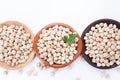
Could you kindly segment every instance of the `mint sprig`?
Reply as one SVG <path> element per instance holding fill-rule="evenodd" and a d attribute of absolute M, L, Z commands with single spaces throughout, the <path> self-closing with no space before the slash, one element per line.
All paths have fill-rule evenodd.
<path fill-rule="evenodd" d="M 75 34 L 69 34 L 69 36 L 64 36 L 63 41 L 64 39 L 64 42 L 69 44 L 70 45 L 74 43 L 75 41 L 75 39 L 77 35 Z"/>

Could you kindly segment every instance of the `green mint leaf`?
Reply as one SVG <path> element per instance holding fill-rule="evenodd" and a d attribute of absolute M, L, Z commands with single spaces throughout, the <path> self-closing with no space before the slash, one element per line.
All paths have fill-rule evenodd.
<path fill-rule="evenodd" d="M 69 38 L 71 38 L 72 40 L 76 40 L 75 39 L 77 35 L 75 34 L 69 34 Z"/>
<path fill-rule="evenodd" d="M 64 39 L 63 37 L 64 42 L 67 42 L 68 38 L 68 36 L 64 36 Z"/>
<path fill-rule="evenodd" d="M 75 41 L 75 39 L 77 35 L 75 34 L 69 34 L 69 39 L 68 36 L 64 36 L 64 40 L 63 38 L 64 42 L 65 42 L 69 44 L 70 45 L 74 43 Z"/>
<path fill-rule="evenodd" d="M 70 45 L 74 42 L 72 41 L 74 40 L 68 39 L 67 43 Z"/>
<path fill-rule="evenodd" d="M 75 39 L 77 35 L 75 34 L 70 34 L 69 37 L 69 43 L 70 45 L 75 42 Z"/>

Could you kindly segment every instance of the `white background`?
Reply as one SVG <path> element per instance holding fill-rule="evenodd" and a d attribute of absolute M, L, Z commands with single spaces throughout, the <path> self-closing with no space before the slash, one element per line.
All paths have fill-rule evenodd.
<path fill-rule="evenodd" d="M 43 27 L 48 24 L 54 22 L 62 22 L 70 25 L 81 35 L 84 29 L 92 22 L 99 19 L 105 18 L 109 18 L 114 19 L 120 21 L 120 0 L 0 0 L 0 21 L 1 23 L 8 20 L 16 20 L 24 23 L 33 31 L 34 35 Z M 39 60 L 38 58 L 35 58 L 30 64 L 23 68 L 23 74 L 19 74 L 18 72 L 19 70 L 12 71 L 10 70 L 8 74 L 9 75 L 3 75 L 3 71 L 6 69 L 0 68 L 0 80 L 76 80 L 76 78 L 80 78 L 80 80 L 120 80 L 120 69 L 118 69 L 119 67 L 107 70 L 100 70 L 95 68 L 91 66 L 85 61 L 78 59 L 71 65 L 73 69 L 69 69 L 68 67 L 61 69 L 60 69 L 56 72 L 55 76 L 50 76 L 52 69 L 49 69 L 42 71 L 36 68 L 36 63 L 40 61 Z M 30 76 L 26 75 L 26 71 L 33 67 L 35 67 L 38 72 L 39 72 L 37 76 L 33 76 L 33 75 Z"/>

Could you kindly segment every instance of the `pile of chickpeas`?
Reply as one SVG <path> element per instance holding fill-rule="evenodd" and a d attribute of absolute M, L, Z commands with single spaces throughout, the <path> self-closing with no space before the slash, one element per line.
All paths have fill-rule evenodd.
<path fill-rule="evenodd" d="M 75 42 L 76 43 L 74 43 L 70 45 L 69 45 L 63 41 L 63 37 L 65 36 L 69 36 L 69 34 L 76 34 L 76 32 L 71 32 L 69 28 L 66 28 L 62 26 L 54 25 L 56 26 L 54 26 L 51 28 L 47 29 L 43 29 L 41 35 L 40 33 L 37 45 L 39 52 L 41 58 L 47 61 L 50 65 L 57 64 L 64 64 L 68 63 L 72 60 L 73 60 L 74 55 L 77 54 L 77 50 L 76 49 L 78 45 L 77 42 L 78 42 L 78 38 L 76 36 Z"/>
<path fill-rule="evenodd" d="M 92 62 L 96 64 L 98 68 L 99 67 L 109 67 L 113 65 L 114 64 L 120 65 L 120 29 L 117 28 L 117 25 L 113 24 L 102 23 L 98 23 L 97 25 L 91 26 L 91 28 L 89 32 L 85 34 L 84 38 L 85 42 L 86 49 L 85 54 L 91 58 Z M 78 40 L 79 40 L 77 36 L 73 39 L 75 39 L 74 43 L 70 44 L 66 42 L 68 41 L 64 41 L 64 37 L 70 38 L 69 37 L 69 35 L 72 34 L 77 34 L 76 32 L 72 32 L 70 29 L 63 26 L 56 25 L 46 29 L 47 28 L 42 29 L 41 33 L 39 34 L 39 38 L 37 42 L 37 47 L 39 54 L 40 58 L 41 58 L 46 61 L 51 65 L 56 64 L 61 65 L 66 64 L 70 62 L 74 59 L 74 56 L 78 53 L 77 49 L 78 45 Z M 33 43 L 31 37 L 32 36 L 30 32 L 26 31 L 25 27 L 23 26 L 13 24 L 9 25 L 5 25 L 5 24 L 0 26 L 0 62 L 4 62 L 5 63 L 9 66 L 13 66 L 12 67 L 16 66 L 20 64 L 24 64 L 30 57 L 30 55 L 33 50 Z"/>
<path fill-rule="evenodd" d="M 7 26 L 9 25 L 2 25 L 0 28 L 0 62 L 5 62 L 7 65 L 15 67 L 14 66 L 21 64 L 24 64 L 28 59 L 30 54 L 33 50 L 32 47 L 33 49 L 33 44 L 31 38 L 30 39 L 31 35 L 29 32 L 26 32 L 23 26 L 15 25 L 14 25 L 10 24 L 12 25 Z"/>
<path fill-rule="evenodd" d="M 85 42 L 86 49 L 85 54 L 89 56 L 92 60 L 92 62 L 97 64 L 97 67 L 106 67 L 104 66 L 108 67 L 112 66 L 114 64 L 120 65 L 120 31 L 115 24 L 99 23 L 100 24 L 96 24 L 96 25 L 91 27 L 91 30 L 87 33 L 86 33 L 84 38 Z"/>

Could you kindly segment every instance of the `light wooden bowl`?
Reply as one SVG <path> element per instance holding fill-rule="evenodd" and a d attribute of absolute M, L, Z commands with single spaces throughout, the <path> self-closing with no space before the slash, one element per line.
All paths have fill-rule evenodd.
<path fill-rule="evenodd" d="M 34 57 L 34 54 L 35 56 L 34 49 L 30 54 L 28 59 L 25 63 L 16 65 L 17 66 L 13 66 L 13 67 L 8 65 L 4 62 L 0 62 L 0 66 L 7 69 L 13 70 L 21 68 L 25 66 L 31 62 Z M 33 41 L 34 40 L 34 36 L 31 30 L 25 25 L 19 22 L 15 21 L 7 21 L 0 24 L 0 27 L 4 26 L 2 25 L 7 25 L 8 26 L 13 24 L 14 25 L 23 26 L 26 32 L 29 32 L 31 35 L 31 40 Z"/>
<path fill-rule="evenodd" d="M 62 26 L 66 28 L 69 28 L 71 30 L 69 31 L 76 32 L 73 28 L 66 24 L 62 23 L 52 23 L 47 25 L 37 33 L 34 39 L 34 50 L 36 53 L 36 54 L 40 60 L 41 59 L 42 61 L 42 62 L 48 66 L 56 68 L 61 68 L 69 65 L 79 57 L 81 53 L 82 49 L 82 41 L 78 33 L 77 34 L 78 39 L 79 38 L 78 42 L 78 46 L 77 49 L 78 53 L 74 56 L 73 61 L 72 59 L 69 63 L 63 64 L 55 64 L 51 65 L 45 60 L 41 58 L 40 57 L 40 54 L 37 47 L 37 43 L 39 38 L 39 36 L 42 32 L 43 29 L 48 29 L 55 26 L 55 25 Z"/>

